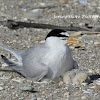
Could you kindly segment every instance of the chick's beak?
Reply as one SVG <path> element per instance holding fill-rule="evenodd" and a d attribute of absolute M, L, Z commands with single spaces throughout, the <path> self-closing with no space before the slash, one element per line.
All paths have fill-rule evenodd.
<path fill-rule="evenodd" d="M 80 44 L 81 43 L 74 42 L 77 41 L 81 41 L 81 40 L 71 36 L 68 37 L 64 39 L 69 43 L 77 44 L 78 45 L 84 48 L 85 47 Z M 74 40 L 76 41 L 73 41 Z"/>

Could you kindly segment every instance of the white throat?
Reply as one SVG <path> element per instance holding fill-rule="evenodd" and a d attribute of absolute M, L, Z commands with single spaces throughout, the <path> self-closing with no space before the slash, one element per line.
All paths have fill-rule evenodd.
<path fill-rule="evenodd" d="M 60 48 L 64 46 L 65 46 L 66 42 L 66 41 L 60 39 L 62 38 L 59 37 L 49 37 L 45 40 L 47 41 L 45 42 L 47 46 L 55 48 L 61 47 Z"/>

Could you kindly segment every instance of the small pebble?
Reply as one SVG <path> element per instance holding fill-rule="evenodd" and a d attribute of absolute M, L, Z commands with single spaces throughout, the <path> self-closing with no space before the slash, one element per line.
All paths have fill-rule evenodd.
<path fill-rule="evenodd" d="M 95 45 L 98 46 L 100 45 L 100 42 L 94 42 Z"/>
<path fill-rule="evenodd" d="M 83 90 L 83 93 L 88 94 L 92 93 L 91 92 L 91 90 L 89 89 L 85 90 Z"/>
<path fill-rule="evenodd" d="M 95 90 L 100 90 L 100 86 L 96 85 L 91 87 L 89 87 Z"/>
<path fill-rule="evenodd" d="M 63 81 L 60 81 L 59 84 L 59 86 L 62 86 L 64 84 Z"/>
<path fill-rule="evenodd" d="M 99 85 L 100 85 L 100 80 L 96 80 L 96 84 Z"/>
<path fill-rule="evenodd" d="M 91 69 L 90 68 L 88 72 L 91 74 L 95 73 L 93 72 L 95 71 Z"/>
<path fill-rule="evenodd" d="M 46 3 L 39 3 L 39 5 L 45 7 L 46 5 Z"/>
<path fill-rule="evenodd" d="M 76 48 L 74 46 L 70 46 L 70 49 L 73 50 Z"/>
<path fill-rule="evenodd" d="M 84 82 L 80 85 L 86 86 L 87 84 L 88 83 L 84 83 Z"/>
<path fill-rule="evenodd" d="M 70 94 L 71 93 L 68 92 L 64 93 L 64 96 L 69 96 Z"/>
<path fill-rule="evenodd" d="M 38 98 L 34 97 L 30 100 L 38 100 L 36 99 Z"/>
<path fill-rule="evenodd" d="M 41 89 L 41 93 L 44 94 L 45 94 L 46 89 L 45 91 L 45 89 Z"/>
<path fill-rule="evenodd" d="M 86 97 L 84 96 L 81 97 L 82 100 L 86 100 Z"/>
<path fill-rule="evenodd" d="M 42 17 L 42 11 L 44 10 L 40 9 L 36 9 L 28 11 L 27 10 L 24 14 L 24 17 L 30 19 L 38 18 Z"/>
<path fill-rule="evenodd" d="M 37 98 L 37 100 L 44 100 L 41 98 Z"/>
<path fill-rule="evenodd" d="M 86 4 L 87 2 L 87 0 L 80 0 L 78 1 L 82 4 Z"/>
<path fill-rule="evenodd" d="M 67 0 L 61 0 L 60 2 L 61 4 L 65 4 L 69 1 Z"/>
<path fill-rule="evenodd" d="M 19 83 L 23 83 L 23 80 L 19 78 L 20 79 L 16 78 L 13 78 L 12 81 Z"/>
<path fill-rule="evenodd" d="M 56 89 L 61 87 L 57 84 L 53 86 L 55 87 L 53 88 L 57 88 Z"/>
<path fill-rule="evenodd" d="M 8 66 L 5 62 L 4 64 L 3 62 L 2 67 L 7 67 Z"/>
<path fill-rule="evenodd" d="M 74 95 L 76 96 L 81 92 L 77 91 L 79 92 L 75 92 Z"/>
<path fill-rule="evenodd" d="M 3 87 L 0 86 L 0 91 L 3 90 Z"/>
<path fill-rule="evenodd" d="M 25 87 L 20 87 L 20 90 L 25 91 L 33 92 L 34 88 L 30 86 L 23 86 Z"/>
<path fill-rule="evenodd" d="M 100 100 L 100 95 L 97 96 L 99 100 Z"/>

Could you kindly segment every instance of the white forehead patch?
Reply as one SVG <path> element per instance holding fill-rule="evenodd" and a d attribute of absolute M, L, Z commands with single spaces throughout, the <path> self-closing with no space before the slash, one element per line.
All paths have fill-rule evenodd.
<path fill-rule="evenodd" d="M 69 36 L 68 32 L 61 32 L 60 34 L 64 35 L 69 37 Z"/>

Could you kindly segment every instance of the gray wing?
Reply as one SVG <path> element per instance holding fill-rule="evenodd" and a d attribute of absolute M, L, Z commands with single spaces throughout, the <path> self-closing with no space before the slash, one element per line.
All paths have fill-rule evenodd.
<path fill-rule="evenodd" d="M 47 46 L 46 48 L 45 44 L 40 44 L 26 50 L 14 50 L 1 43 L 0 42 L 0 47 L 10 52 L 17 58 L 18 62 L 14 61 L 10 59 L 8 59 L 4 56 L 2 56 L 2 58 L 10 67 L 18 72 L 19 72 L 26 77 L 32 78 L 33 80 L 38 81 L 42 79 L 48 72 L 48 67 L 44 64 L 41 62 L 42 57 L 44 56 L 47 51 Z"/>
<path fill-rule="evenodd" d="M 22 57 L 23 68 L 26 75 L 25 76 L 29 78 L 31 78 L 36 81 L 37 81 L 41 80 L 45 75 L 46 77 L 46 75 L 48 72 L 48 66 L 47 66 L 43 63 L 41 62 L 43 57 L 44 57 L 48 50 L 48 48 L 44 45 L 46 44 L 40 44 L 35 46 L 31 48 L 30 48 L 27 50 L 26 51 L 24 55 Z"/>

